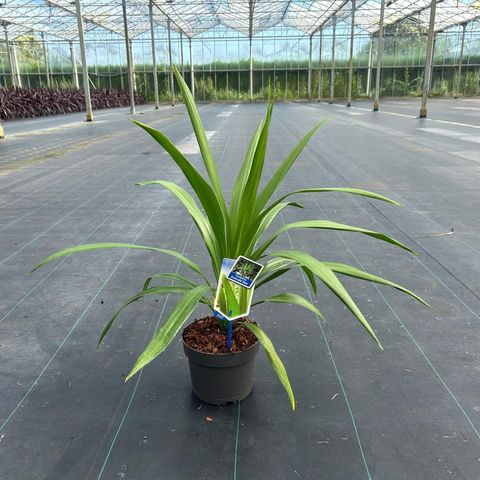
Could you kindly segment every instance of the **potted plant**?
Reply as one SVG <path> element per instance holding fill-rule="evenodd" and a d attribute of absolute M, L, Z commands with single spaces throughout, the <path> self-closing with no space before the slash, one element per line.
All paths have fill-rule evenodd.
<path fill-rule="evenodd" d="M 256 293 L 264 285 L 297 267 L 307 275 L 310 290 L 315 294 L 318 280 L 327 286 L 347 307 L 377 344 L 382 348 L 377 336 L 338 278 L 338 274 L 394 287 L 427 305 L 420 297 L 400 285 L 345 264 L 321 261 L 304 251 L 290 249 L 274 250 L 273 245 L 280 235 L 292 229 L 311 229 L 355 232 L 384 241 L 413 253 L 409 248 L 393 238 L 379 232 L 325 220 L 305 220 L 286 224 L 265 238 L 267 229 L 283 210 L 290 207 L 303 208 L 300 204 L 288 199 L 292 196 L 326 192 L 339 192 L 367 197 L 397 205 L 398 203 L 384 196 L 365 190 L 350 188 L 315 187 L 294 191 L 272 200 L 279 186 L 311 137 L 324 122 L 320 123 L 310 130 L 288 155 L 263 188 L 259 187 L 265 160 L 267 141 L 273 106 L 269 101 L 264 119 L 256 129 L 235 182 L 228 207 L 219 179 L 215 162 L 194 100 L 183 78 L 175 67 L 175 73 L 199 146 L 208 177 L 202 176 L 168 138 L 161 132 L 137 121 L 133 121 L 151 135 L 169 154 L 181 170 L 194 192 L 196 199 L 182 187 L 167 180 L 144 181 L 138 185 L 160 185 L 174 194 L 192 218 L 201 235 L 211 262 L 213 278 L 203 271 L 200 266 L 178 252 L 154 246 L 120 243 L 103 243 L 79 245 L 57 252 L 41 261 L 33 271 L 56 259 L 73 253 L 112 248 L 143 249 L 173 256 L 188 267 L 194 278 L 176 273 L 161 272 L 147 279 L 139 292 L 128 299 L 108 322 L 100 335 L 99 345 L 120 313 L 129 305 L 145 296 L 175 294 L 181 296 L 167 318 L 136 361 L 126 381 L 157 357 L 175 337 L 200 303 L 214 311 L 215 290 L 212 280 L 221 282 L 222 261 L 242 256 L 264 264 L 256 285 Z M 294 395 L 284 366 L 267 334 L 260 325 L 245 318 L 232 322 L 208 316 L 188 326 L 183 333 L 184 348 L 189 359 L 194 393 L 204 400 L 219 403 L 244 398 L 251 391 L 254 359 L 261 343 L 270 362 L 289 396 L 292 408 L 295 408 Z M 308 309 L 322 318 L 321 312 L 310 302 L 298 294 L 283 292 L 256 301 L 253 305 L 269 302 L 298 305 Z M 227 349 L 225 340 L 229 324 L 232 329 L 232 345 Z M 249 275 L 250 266 L 241 266 L 245 274 Z M 169 281 L 169 286 L 155 283 Z"/>

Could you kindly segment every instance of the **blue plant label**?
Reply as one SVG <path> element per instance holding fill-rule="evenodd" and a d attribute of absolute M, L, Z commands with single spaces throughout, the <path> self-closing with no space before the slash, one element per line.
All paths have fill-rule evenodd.
<path fill-rule="evenodd" d="M 249 289 L 253 286 L 255 281 L 262 270 L 264 266 L 252 260 L 242 256 L 239 256 L 227 276 L 227 279 L 232 281 L 240 285 L 245 288 Z"/>

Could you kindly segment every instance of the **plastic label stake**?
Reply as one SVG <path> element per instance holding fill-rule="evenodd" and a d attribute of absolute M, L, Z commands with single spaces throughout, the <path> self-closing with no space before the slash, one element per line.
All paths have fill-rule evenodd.
<path fill-rule="evenodd" d="M 227 343 L 227 347 L 230 351 L 231 348 L 232 342 L 232 331 L 233 323 L 232 321 L 228 321 L 228 332 Z"/>

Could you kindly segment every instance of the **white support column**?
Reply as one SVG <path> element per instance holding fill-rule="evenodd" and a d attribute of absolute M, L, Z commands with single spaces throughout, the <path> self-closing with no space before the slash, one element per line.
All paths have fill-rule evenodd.
<path fill-rule="evenodd" d="M 433 72 L 434 58 L 436 42 L 436 35 L 434 31 L 433 38 L 433 44 L 432 48 L 431 57 L 430 68 L 428 73 L 429 77 L 428 86 L 428 95 L 430 95 L 432 87 Z"/>
<path fill-rule="evenodd" d="M 323 91 L 323 73 L 322 69 L 323 65 L 322 57 L 323 39 L 323 29 L 320 29 L 319 36 L 319 56 L 318 77 L 318 101 L 322 101 Z"/>
<path fill-rule="evenodd" d="M 189 44 L 190 64 L 190 76 L 191 92 L 193 97 L 195 98 L 195 87 L 194 68 L 193 59 L 192 40 L 190 36 L 189 38 Z"/>
<path fill-rule="evenodd" d="M 431 67 L 432 69 L 434 34 L 435 17 L 436 9 L 436 0 L 431 0 L 430 12 L 429 27 L 427 41 L 426 64 L 425 63 L 424 79 L 423 92 L 420 110 L 419 114 L 419 118 L 427 118 L 427 99 L 430 87 L 431 77 L 430 78 Z"/>
<path fill-rule="evenodd" d="M 130 103 L 130 113 L 135 115 L 135 88 L 134 83 L 135 81 L 133 73 L 133 63 L 131 46 L 131 42 L 129 37 L 126 4 L 126 0 L 122 0 L 122 6 L 124 29 L 124 35 L 126 51 L 127 67 L 127 73 L 129 89 Z"/>
<path fill-rule="evenodd" d="M 51 81 L 49 63 L 48 54 L 45 39 L 43 31 L 41 35 L 42 39 L 42 46 L 44 62 L 46 75 L 47 87 L 50 88 L 52 87 Z"/>
<path fill-rule="evenodd" d="M 12 41 L 10 45 L 12 62 L 14 67 L 12 71 L 14 75 L 15 79 L 15 85 L 21 89 L 22 85 L 19 67 L 17 54 L 16 51 L 16 46 L 14 41 Z"/>
<path fill-rule="evenodd" d="M 183 34 L 181 30 L 180 33 L 180 53 L 181 69 L 182 77 L 185 78 L 184 61 L 183 42 Z"/>
<path fill-rule="evenodd" d="M 172 58 L 171 35 L 171 31 L 170 18 L 167 18 L 167 25 L 168 41 L 169 63 L 169 85 L 171 97 L 171 105 L 175 107 L 175 99 L 174 82 L 173 69 Z"/>
<path fill-rule="evenodd" d="M 373 35 L 374 34 L 370 35 L 369 50 L 368 63 L 367 76 L 367 80 L 366 91 L 367 97 L 370 97 L 371 93 L 371 78 L 372 74 L 373 52 L 373 48 L 374 42 Z"/>
<path fill-rule="evenodd" d="M 73 84 L 76 89 L 79 89 L 79 81 L 77 68 L 75 51 L 73 43 L 74 42 L 70 40 L 69 42 L 72 71 L 72 78 Z"/>
<path fill-rule="evenodd" d="M 351 107 L 352 97 L 353 68 L 353 61 L 354 39 L 355 15 L 356 4 L 356 0 L 351 0 L 351 7 L 352 11 L 351 16 L 350 45 L 349 66 L 348 75 L 348 86 L 347 103 L 347 107 Z"/>
<path fill-rule="evenodd" d="M 10 70 L 12 86 L 16 86 L 16 80 L 14 72 L 14 68 L 12 58 L 9 40 L 7 26 L 4 22 L 3 26 L 4 28 L 5 43 L 6 45 L 7 57 L 8 61 Z"/>
<path fill-rule="evenodd" d="M 463 61 L 464 47 L 465 34 L 467 25 L 467 23 L 463 23 L 462 26 L 462 30 L 461 47 L 459 59 L 457 78 L 456 84 L 454 88 L 454 98 L 458 98 L 460 90 L 461 76 L 462 65 Z"/>
<path fill-rule="evenodd" d="M 312 50 L 313 34 L 311 34 L 309 38 L 309 48 L 308 69 L 308 96 L 311 101 L 312 97 Z"/>
<path fill-rule="evenodd" d="M 378 35 L 377 56 L 376 84 L 375 93 L 375 98 L 373 107 L 373 111 L 379 111 L 379 104 L 381 84 L 382 52 L 383 54 L 383 32 L 384 20 L 385 4 L 385 0 L 381 0 L 380 18 L 379 25 Z"/>
<path fill-rule="evenodd" d="M 155 109 L 159 110 L 159 103 L 158 80 L 156 59 L 156 55 L 155 34 L 153 16 L 153 4 L 150 0 L 149 5 L 150 30 L 151 36 L 152 58 L 153 72 L 152 71 L 153 78 L 153 82 L 155 101 Z"/>
<path fill-rule="evenodd" d="M 250 101 L 253 101 L 253 68 L 252 47 L 252 38 L 250 35 L 249 40 L 249 83 Z"/>
<path fill-rule="evenodd" d="M 329 104 L 333 104 L 334 99 L 335 77 L 335 44 L 336 40 L 335 36 L 336 30 L 336 17 L 337 16 L 333 15 L 333 26 L 332 39 L 331 62 L 331 67 L 330 90 L 330 97 Z"/>
<path fill-rule="evenodd" d="M 88 68 L 86 56 L 84 37 L 83 22 L 80 0 L 75 0 L 79 40 L 80 46 L 82 67 L 83 79 L 83 85 L 85 97 L 86 113 L 86 121 L 88 122 L 93 121 L 93 116 L 90 92 L 89 78 L 88 73 Z"/>

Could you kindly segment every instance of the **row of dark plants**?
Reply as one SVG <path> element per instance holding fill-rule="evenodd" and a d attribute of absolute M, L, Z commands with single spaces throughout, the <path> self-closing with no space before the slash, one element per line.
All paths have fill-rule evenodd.
<path fill-rule="evenodd" d="M 35 117 L 85 111 L 85 96 L 83 90 L 71 88 L 67 89 L 47 88 L 39 88 L 31 89 L 25 88 L 12 87 L 0 89 L 0 119 L 4 120 Z M 92 109 L 98 109 L 128 106 L 130 103 L 128 91 L 108 89 L 91 89 Z M 145 100 L 141 94 L 135 94 L 135 104 L 144 104 Z"/>

